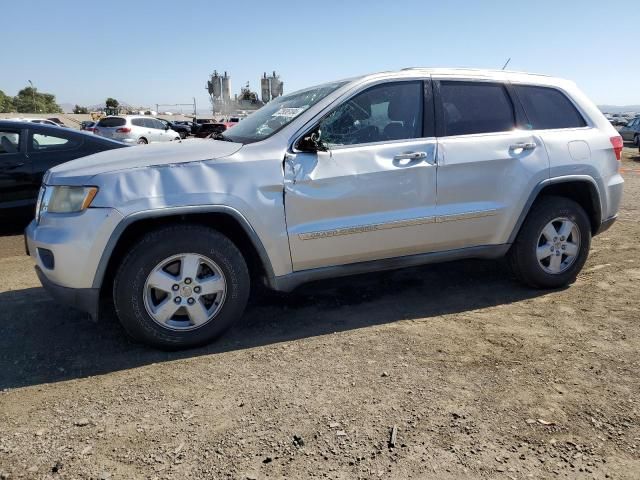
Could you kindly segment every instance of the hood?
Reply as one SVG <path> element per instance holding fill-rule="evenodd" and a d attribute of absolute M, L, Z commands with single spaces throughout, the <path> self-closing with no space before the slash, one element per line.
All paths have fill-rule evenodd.
<path fill-rule="evenodd" d="M 93 176 L 106 173 L 155 166 L 179 164 L 197 161 L 211 160 L 231 155 L 241 149 L 243 144 L 224 141 L 194 139 L 186 141 L 133 146 L 128 148 L 122 148 L 110 150 L 91 155 L 67 162 L 50 169 L 45 179 L 45 183 L 52 184 L 60 183 L 73 184 L 85 183 Z"/>

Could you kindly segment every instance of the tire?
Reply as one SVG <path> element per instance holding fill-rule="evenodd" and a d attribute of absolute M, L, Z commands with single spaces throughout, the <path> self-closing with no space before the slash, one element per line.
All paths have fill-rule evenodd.
<path fill-rule="evenodd" d="M 148 141 L 144 138 L 139 138 L 137 142 L 137 144 L 148 144 Z"/>
<path fill-rule="evenodd" d="M 536 201 L 532 207 L 517 237 L 508 254 L 509 264 L 516 277 L 525 284 L 535 288 L 559 288 L 573 283 L 587 260 L 591 239 L 591 226 L 589 218 L 583 208 L 573 200 L 564 197 L 548 196 Z M 567 228 L 571 224 L 577 228 L 565 237 L 557 233 L 557 241 L 546 239 L 552 235 L 545 235 L 545 232 L 564 232 L 563 227 Z M 555 230 L 545 230 L 551 224 Z M 576 254 L 572 256 L 566 255 L 567 251 Z M 538 259 L 539 254 L 545 258 Z M 559 267 L 557 262 L 561 262 Z"/>
<path fill-rule="evenodd" d="M 179 131 L 180 139 L 186 139 L 188 135 L 187 132 L 183 131 L 181 131 L 180 133 Z"/>
<path fill-rule="evenodd" d="M 179 136 L 177 137 L 176 137 L 172 140 L 175 141 L 180 141 L 181 139 L 181 137 Z"/>
<path fill-rule="evenodd" d="M 172 350 L 193 347 L 209 343 L 216 338 L 241 317 L 247 302 L 250 289 L 250 279 L 246 263 L 240 251 L 226 236 L 212 229 L 196 225 L 176 225 L 149 232 L 132 247 L 119 266 L 113 283 L 113 295 L 116 312 L 125 330 L 136 340 L 161 349 Z M 216 284 L 224 284 L 225 292 L 209 295 L 195 295 L 200 284 L 205 290 L 206 280 L 217 279 Z M 184 259 L 199 257 L 199 262 L 191 265 L 205 277 L 203 279 L 197 272 L 191 280 L 183 274 L 189 271 Z M 157 289 L 151 286 L 153 272 L 161 274 L 162 279 L 167 281 L 166 289 Z M 151 315 L 162 311 L 165 306 L 167 311 L 178 310 L 163 323 Z M 200 325 L 193 321 L 191 312 L 200 307 L 199 313 L 206 312 Z M 175 276 L 169 275 L 169 270 L 162 269 L 163 262 L 169 262 L 167 267 Z M 209 311 L 216 312 L 208 319 Z M 185 296 L 176 298 L 175 294 Z"/>

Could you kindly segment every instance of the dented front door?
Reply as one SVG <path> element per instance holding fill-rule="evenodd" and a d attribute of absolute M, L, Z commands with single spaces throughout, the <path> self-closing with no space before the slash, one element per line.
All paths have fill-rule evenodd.
<path fill-rule="evenodd" d="M 436 188 L 436 138 L 421 138 L 387 143 L 333 148 L 328 152 L 288 154 L 285 160 L 285 203 L 287 224 L 293 267 L 294 271 L 421 253 L 430 249 L 435 226 Z"/>

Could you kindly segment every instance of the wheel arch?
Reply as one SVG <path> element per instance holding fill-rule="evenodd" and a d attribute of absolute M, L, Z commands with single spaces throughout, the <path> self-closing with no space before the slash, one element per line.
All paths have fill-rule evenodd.
<path fill-rule="evenodd" d="M 523 209 L 509 238 L 508 243 L 514 242 L 532 206 L 541 198 L 548 196 L 558 196 L 572 199 L 578 203 L 586 212 L 590 220 L 592 235 L 596 235 L 601 225 L 603 209 L 598 186 L 595 180 L 591 176 L 574 175 L 576 176 L 559 177 L 546 180 L 538 184 L 531 193 Z"/>
<path fill-rule="evenodd" d="M 268 285 L 273 285 L 275 277 L 270 260 L 261 240 L 246 218 L 239 212 L 232 207 L 221 206 L 183 207 L 139 212 L 126 217 L 113 232 L 104 249 L 94 277 L 93 288 L 101 288 L 112 283 L 117 268 L 129 247 L 150 230 L 169 225 L 184 224 L 198 224 L 212 228 L 226 235 L 238 247 L 245 258 L 252 276 L 257 277 L 264 277 Z"/>

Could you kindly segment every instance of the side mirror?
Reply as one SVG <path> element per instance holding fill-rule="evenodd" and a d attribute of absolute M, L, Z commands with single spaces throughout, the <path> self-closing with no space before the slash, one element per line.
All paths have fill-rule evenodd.
<path fill-rule="evenodd" d="M 321 132 L 318 126 L 301 138 L 298 142 L 296 146 L 297 149 L 303 152 L 314 153 L 320 151 L 327 151 L 328 149 L 326 145 L 322 142 L 321 137 Z"/>
<path fill-rule="evenodd" d="M 164 130 L 167 131 L 171 128 L 170 127 L 169 125 L 165 125 L 165 126 Z"/>

